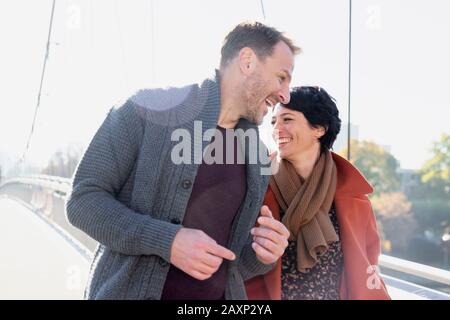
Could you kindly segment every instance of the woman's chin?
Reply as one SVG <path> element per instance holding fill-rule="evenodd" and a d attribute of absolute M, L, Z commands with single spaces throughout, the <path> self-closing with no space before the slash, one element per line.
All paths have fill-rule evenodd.
<path fill-rule="evenodd" d="M 279 150 L 278 153 L 280 158 L 284 160 L 289 160 L 289 157 L 288 153 L 283 150 Z"/>

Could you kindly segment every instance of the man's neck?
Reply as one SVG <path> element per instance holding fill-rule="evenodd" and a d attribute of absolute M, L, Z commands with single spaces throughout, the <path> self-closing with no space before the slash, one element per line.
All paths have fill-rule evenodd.
<path fill-rule="evenodd" d="M 242 115 L 240 111 L 238 97 L 236 96 L 236 92 L 239 92 L 235 86 L 236 82 L 233 79 L 233 75 L 228 72 L 223 72 L 225 73 L 221 73 L 220 83 L 221 103 L 219 116 L 218 121 L 218 125 L 223 128 L 235 128 L 238 122 Z"/>

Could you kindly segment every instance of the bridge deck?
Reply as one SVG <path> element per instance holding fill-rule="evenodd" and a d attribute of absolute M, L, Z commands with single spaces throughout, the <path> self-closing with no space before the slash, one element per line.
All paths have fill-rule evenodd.
<path fill-rule="evenodd" d="M 0 299 L 82 299 L 89 268 L 89 263 L 85 256 L 80 252 L 63 236 L 58 231 L 42 218 L 21 204 L 11 199 L 1 198 L 0 203 L 0 294 Z"/>

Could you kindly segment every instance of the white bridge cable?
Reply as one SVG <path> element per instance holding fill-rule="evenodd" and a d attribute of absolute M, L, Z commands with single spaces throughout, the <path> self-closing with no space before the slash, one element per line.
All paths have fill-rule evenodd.
<path fill-rule="evenodd" d="M 56 0 L 53 0 L 50 18 L 48 34 L 47 39 L 46 50 L 44 58 L 43 66 L 41 74 L 40 83 L 34 115 L 29 136 L 28 137 L 25 149 L 19 162 L 24 162 L 26 156 L 29 149 L 32 137 L 34 133 L 35 126 L 38 112 L 39 108 L 40 108 L 41 96 L 45 75 L 46 67 L 49 56 L 51 35 L 52 31 L 54 13 Z"/>
<path fill-rule="evenodd" d="M 351 78 L 352 56 L 352 0 L 349 0 L 349 18 L 348 25 L 349 23 L 348 40 L 348 106 L 347 123 L 348 121 L 347 128 L 347 159 L 350 160 L 351 158 Z"/>
<path fill-rule="evenodd" d="M 155 17 L 154 0 L 150 0 L 150 7 L 151 17 L 150 15 L 151 25 L 151 82 L 152 86 L 155 86 L 156 77 L 155 64 L 156 44 L 155 43 Z"/>
<path fill-rule="evenodd" d="M 266 16 L 264 7 L 264 3 L 263 0 L 260 0 L 260 5 L 264 21 L 266 21 Z"/>

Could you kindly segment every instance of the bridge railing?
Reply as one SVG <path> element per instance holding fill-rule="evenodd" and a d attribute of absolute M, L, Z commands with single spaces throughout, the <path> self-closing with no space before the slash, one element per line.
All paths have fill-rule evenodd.
<path fill-rule="evenodd" d="M 426 279 L 442 284 L 450 286 L 450 271 L 445 270 L 414 262 L 386 255 L 381 255 L 379 261 L 380 266 L 396 271 L 411 275 L 417 277 Z"/>
<path fill-rule="evenodd" d="M 64 230 L 78 241 L 91 252 L 93 252 L 98 243 L 80 230 L 72 226 L 67 220 L 65 214 L 65 202 L 67 197 L 70 193 L 72 180 L 65 178 L 43 175 L 34 175 L 32 176 L 12 178 L 4 181 L 0 184 L 0 194 L 6 195 L 11 198 L 21 201 L 30 206 L 47 220 Z"/>

